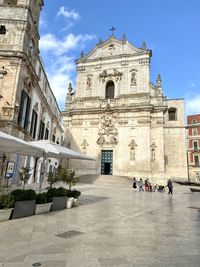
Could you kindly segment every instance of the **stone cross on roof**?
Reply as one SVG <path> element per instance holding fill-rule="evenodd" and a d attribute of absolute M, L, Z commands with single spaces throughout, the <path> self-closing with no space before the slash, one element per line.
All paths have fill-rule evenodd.
<path fill-rule="evenodd" d="M 109 29 L 112 33 L 112 37 L 114 34 L 114 32 L 116 29 L 113 25 L 111 29 Z"/>

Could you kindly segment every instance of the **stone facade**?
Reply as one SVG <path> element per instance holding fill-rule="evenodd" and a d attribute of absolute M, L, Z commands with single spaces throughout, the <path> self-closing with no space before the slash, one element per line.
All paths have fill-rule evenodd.
<path fill-rule="evenodd" d="M 152 51 L 147 49 L 143 43 L 142 48 L 137 48 L 129 43 L 124 35 L 121 41 L 111 35 L 106 42 L 100 41 L 90 53 L 84 56 L 83 53 L 80 59 L 76 61 L 77 67 L 77 76 L 75 94 L 70 85 L 66 101 L 66 110 L 63 114 L 64 118 L 64 125 L 66 142 L 73 149 L 81 151 L 96 158 L 96 162 L 89 162 L 71 161 L 71 167 L 75 168 L 78 173 L 110 174 L 140 177 L 147 177 L 164 183 L 166 178 L 175 177 L 187 178 L 187 168 L 185 148 L 184 107 L 184 99 L 170 100 L 163 96 L 162 87 L 162 81 L 159 74 L 157 78 L 156 84 L 150 83 L 150 60 L 152 55 Z"/>
<path fill-rule="evenodd" d="M 189 176 L 190 180 L 199 181 L 200 181 L 200 114 L 195 114 L 197 115 L 191 115 L 187 116 L 187 134 L 188 148 L 187 152 L 188 160 Z"/>
<path fill-rule="evenodd" d="M 0 130 L 25 140 L 50 139 L 57 143 L 61 143 L 63 130 L 61 124 L 62 116 L 55 98 L 51 89 L 41 60 L 39 54 L 39 37 L 38 28 L 40 12 L 43 5 L 43 0 L 0 0 Z M 35 159 L 28 159 L 30 166 L 34 168 L 35 164 Z M 39 159 L 37 171 L 39 176 L 41 162 Z M 19 157 L 15 158 L 17 165 L 20 165 Z M 39 180 L 38 176 L 32 179 Z"/>

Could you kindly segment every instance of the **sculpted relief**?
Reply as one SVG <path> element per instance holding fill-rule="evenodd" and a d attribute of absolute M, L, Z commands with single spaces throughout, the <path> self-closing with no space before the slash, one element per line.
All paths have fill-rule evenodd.
<path fill-rule="evenodd" d="M 101 145 L 99 146 L 108 145 L 113 145 L 111 146 L 118 144 L 118 140 L 117 135 L 118 137 L 118 131 L 116 127 L 115 126 L 115 117 L 112 113 L 108 112 L 106 112 L 106 113 L 101 119 L 101 123 L 100 128 L 98 133 L 99 139 L 98 137 L 97 144 Z"/>
<path fill-rule="evenodd" d="M 105 70 L 101 73 L 100 72 L 99 79 L 103 84 L 107 78 L 112 78 L 117 82 L 121 80 L 122 78 L 123 73 L 118 71 L 119 70 L 113 69 L 113 71 L 111 72 L 109 72 Z"/>
<path fill-rule="evenodd" d="M 89 90 L 92 88 L 92 76 L 94 76 L 90 74 L 88 75 L 87 76 L 86 85 L 86 89 Z"/>
<path fill-rule="evenodd" d="M 134 142 L 136 141 L 132 139 L 129 145 L 130 149 L 130 160 L 135 160 L 135 150 L 137 146 L 138 145 Z"/>

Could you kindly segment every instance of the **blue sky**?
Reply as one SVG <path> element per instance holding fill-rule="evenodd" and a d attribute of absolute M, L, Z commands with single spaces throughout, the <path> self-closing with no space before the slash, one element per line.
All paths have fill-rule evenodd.
<path fill-rule="evenodd" d="M 86 53 L 90 51 L 98 41 L 100 37 L 105 41 L 110 35 L 109 29 L 113 25 L 117 28 L 115 35 L 118 39 L 125 33 L 129 42 L 139 48 L 144 40 L 148 48 L 153 50 L 153 56 L 151 62 L 151 81 L 155 82 L 157 74 L 160 73 L 162 78 L 164 94 L 169 98 L 185 98 L 186 104 L 186 113 L 191 114 L 200 113 L 200 22 L 200 0 L 144 0 L 140 1 L 132 0 L 103 0 L 99 1 L 91 0 L 46 0 L 41 14 L 40 27 L 40 50 L 51 85 L 61 109 L 63 111 L 68 83 L 71 81 L 74 87 L 76 74 L 74 60 L 79 57 L 81 50 Z"/>

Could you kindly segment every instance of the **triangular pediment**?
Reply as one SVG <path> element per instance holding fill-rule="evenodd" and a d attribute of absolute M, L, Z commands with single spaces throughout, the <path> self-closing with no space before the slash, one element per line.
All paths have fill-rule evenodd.
<path fill-rule="evenodd" d="M 110 36 L 107 41 L 103 42 L 101 42 L 94 47 L 89 53 L 77 61 L 82 61 L 93 60 L 101 58 L 116 56 L 125 55 L 129 55 L 136 54 L 140 53 L 144 51 L 143 49 L 137 48 L 131 44 L 126 40 L 119 40 L 114 37 L 115 36 Z"/>

